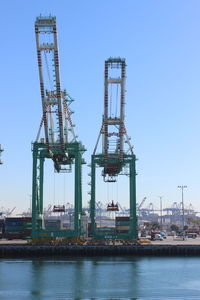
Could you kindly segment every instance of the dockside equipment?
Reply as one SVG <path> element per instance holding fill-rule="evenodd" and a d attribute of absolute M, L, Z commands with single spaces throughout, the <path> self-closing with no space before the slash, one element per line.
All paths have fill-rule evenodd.
<path fill-rule="evenodd" d="M 79 237 L 81 233 L 82 196 L 81 169 L 84 162 L 82 155 L 85 150 L 84 146 L 77 139 L 71 117 L 72 112 L 69 105 L 74 101 L 66 91 L 61 89 L 59 66 L 58 44 L 57 33 L 56 18 L 51 16 L 47 17 L 40 16 L 36 18 L 35 27 L 36 40 L 41 96 L 43 114 L 38 133 L 35 141 L 32 145 L 33 157 L 33 170 L 32 193 L 32 237 Z M 75 210 L 74 217 L 74 229 L 70 230 L 49 230 L 44 227 L 43 206 L 44 164 L 46 158 L 53 161 L 54 165 L 54 171 L 58 173 L 66 172 L 67 173 L 72 173 L 72 165 L 74 165 L 74 177 L 75 187 L 71 186 L 74 190 L 74 206 Z M 43 126 L 44 130 L 44 138 L 40 138 L 40 133 Z"/>
<path fill-rule="evenodd" d="M 94 238 L 103 239 L 135 239 L 137 236 L 136 203 L 136 189 L 135 176 L 136 178 L 135 164 L 136 158 L 126 130 L 124 121 L 125 91 L 126 65 L 125 59 L 117 57 L 118 58 L 110 58 L 105 61 L 104 84 L 104 111 L 102 124 L 92 157 L 91 158 L 91 195 L 90 206 L 91 228 L 91 233 Z M 129 179 L 129 203 L 130 207 L 129 222 L 128 230 L 121 232 L 115 228 L 111 228 L 107 230 L 98 227 L 96 223 L 96 169 L 97 167 L 102 169 L 103 180 L 109 184 L 116 182 L 119 175 L 126 175 Z M 116 86 L 116 97 L 119 97 L 118 110 L 116 105 L 115 112 L 111 111 L 113 98 L 112 95 L 112 87 Z M 102 151 L 98 154 L 96 153 L 100 138 L 102 138 Z M 107 208 L 113 211 L 117 211 L 117 207 L 114 207 L 114 204 Z M 117 76 L 112 70 L 116 70 Z M 125 149 L 125 145 L 127 145 L 127 149 Z"/>

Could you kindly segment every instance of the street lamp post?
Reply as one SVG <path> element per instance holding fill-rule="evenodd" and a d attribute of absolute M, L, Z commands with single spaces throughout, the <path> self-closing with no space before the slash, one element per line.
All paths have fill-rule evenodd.
<path fill-rule="evenodd" d="M 183 233 L 184 231 L 185 221 L 184 206 L 184 197 L 183 192 L 184 188 L 188 188 L 187 187 L 186 185 L 181 185 L 183 186 L 178 186 L 178 189 L 179 187 L 182 191 L 182 217 L 183 229 Z"/>

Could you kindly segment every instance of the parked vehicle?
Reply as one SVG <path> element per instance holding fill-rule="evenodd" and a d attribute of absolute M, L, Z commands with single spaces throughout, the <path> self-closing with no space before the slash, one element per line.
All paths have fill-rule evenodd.
<path fill-rule="evenodd" d="M 187 236 L 189 238 L 196 238 L 197 237 L 197 233 L 188 233 Z"/>
<path fill-rule="evenodd" d="M 160 232 L 160 234 L 165 240 L 167 236 L 165 232 Z"/>
<path fill-rule="evenodd" d="M 154 239 L 154 240 L 158 240 L 162 241 L 163 240 L 163 236 L 162 238 L 161 234 L 155 234 Z"/>
<path fill-rule="evenodd" d="M 163 240 L 163 238 L 161 234 L 159 233 L 161 232 L 153 232 L 152 230 L 151 235 L 151 240 Z"/>
<path fill-rule="evenodd" d="M 141 237 L 146 237 L 147 235 L 146 230 L 141 230 Z"/>

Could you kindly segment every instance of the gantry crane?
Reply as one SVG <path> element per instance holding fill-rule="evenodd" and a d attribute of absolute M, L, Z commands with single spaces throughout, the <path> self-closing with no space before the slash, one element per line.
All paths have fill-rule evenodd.
<path fill-rule="evenodd" d="M 132 238 L 136 238 L 137 234 L 136 225 L 137 222 L 136 217 L 136 191 L 135 178 L 136 174 L 135 167 L 135 162 L 136 158 L 128 136 L 126 130 L 124 120 L 125 90 L 126 66 L 125 59 L 119 58 L 110 58 L 105 61 L 104 86 L 104 112 L 102 124 L 91 160 L 91 197 L 90 206 L 91 230 L 94 237 L 99 238 L 109 238 L 113 239 L 122 238 L 128 239 Z M 129 178 L 129 187 L 130 221 L 130 225 L 128 233 L 117 233 L 115 229 L 111 230 L 107 232 L 102 230 L 96 226 L 96 209 L 95 205 L 96 191 L 96 167 L 100 167 L 102 170 L 102 174 L 104 181 L 111 184 L 117 180 L 118 175 L 127 175 Z M 118 112 L 114 107 L 115 113 L 112 110 L 112 88 L 114 84 L 117 89 L 116 95 L 119 96 Z M 96 154 L 97 149 L 100 138 L 102 138 L 102 151 L 100 154 Z M 129 148 L 125 150 L 125 141 Z"/>
<path fill-rule="evenodd" d="M 43 114 L 36 140 L 32 145 L 33 157 L 33 171 L 32 194 L 32 233 L 33 237 L 76 237 L 80 236 L 81 225 L 82 201 L 81 178 L 81 166 L 83 162 L 82 155 L 85 150 L 84 146 L 78 141 L 74 131 L 74 126 L 71 117 L 72 112 L 70 106 L 73 100 L 65 90 L 61 90 L 59 64 L 56 17 L 43 17 L 41 16 L 36 18 L 35 27 L 37 53 L 39 73 L 41 97 Z M 43 219 L 43 193 L 44 171 L 44 163 L 45 159 L 51 159 L 54 164 L 54 171 L 58 173 L 65 172 L 72 172 L 72 166 L 74 163 L 75 182 L 74 191 L 74 205 L 75 209 L 74 218 L 74 230 L 65 230 L 49 231 L 45 229 Z M 40 139 L 40 133 L 43 126 L 45 137 Z"/>

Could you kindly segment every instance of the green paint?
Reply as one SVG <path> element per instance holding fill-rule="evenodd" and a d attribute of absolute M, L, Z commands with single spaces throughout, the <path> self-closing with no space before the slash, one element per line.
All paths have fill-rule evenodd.
<path fill-rule="evenodd" d="M 52 159 L 52 155 L 62 154 L 60 149 L 55 147 L 51 149 L 51 153 L 48 149 L 46 143 L 39 143 L 35 142 L 33 145 L 33 167 L 32 190 L 32 237 L 81 237 L 81 220 L 80 216 L 82 213 L 82 196 L 81 189 L 82 191 L 81 180 L 81 172 L 82 166 L 81 166 L 84 162 L 82 158 L 82 155 L 85 150 L 84 146 L 79 142 L 65 144 L 65 150 L 68 154 L 68 165 L 75 163 L 75 196 L 74 203 L 75 209 L 74 230 L 58 230 L 54 231 L 50 230 L 45 230 L 43 227 L 43 195 L 44 173 L 44 163 L 45 159 Z"/>
<path fill-rule="evenodd" d="M 136 205 L 136 178 L 135 163 L 136 159 L 135 155 L 124 155 L 122 160 L 115 158 L 107 159 L 106 162 L 108 164 L 118 164 L 118 169 L 120 170 L 118 174 L 119 175 L 125 165 L 129 168 L 128 176 L 129 178 L 129 187 L 130 185 L 129 194 L 130 216 L 130 221 L 129 223 L 130 227 L 128 233 L 117 233 L 115 229 L 108 228 L 101 230 L 96 228 L 95 215 L 95 204 L 96 182 L 96 166 L 101 167 L 105 167 L 105 158 L 103 154 L 98 155 L 92 155 L 91 162 L 91 194 L 90 207 L 91 227 L 92 237 L 99 239 L 133 239 L 137 238 L 137 228 Z"/>

